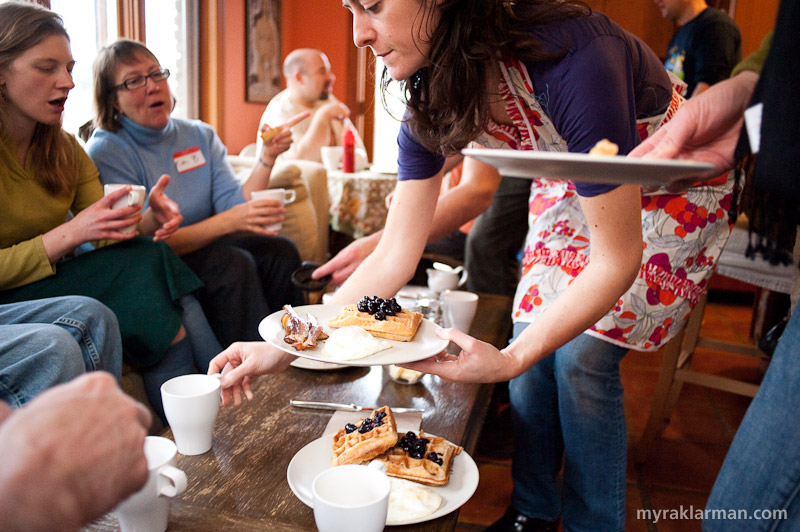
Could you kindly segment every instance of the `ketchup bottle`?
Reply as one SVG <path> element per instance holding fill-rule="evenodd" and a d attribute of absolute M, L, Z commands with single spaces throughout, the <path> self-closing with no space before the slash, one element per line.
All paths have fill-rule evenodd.
<path fill-rule="evenodd" d="M 345 127 L 342 132 L 341 136 L 342 152 L 342 172 L 347 173 L 351 173 L 355 172 L 355 137 L 350 127 Z"/>

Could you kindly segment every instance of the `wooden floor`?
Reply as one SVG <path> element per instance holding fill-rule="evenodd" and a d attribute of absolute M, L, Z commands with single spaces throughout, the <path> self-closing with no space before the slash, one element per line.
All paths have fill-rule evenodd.
<path fill-rule="evenodd" d="M 645 464 L 634 465 L 631 453 L 645 426 L 661 361 L 661 353 L 643 353 L 631 351 L 623 361 L 621 371 L 625 394 L 625 411 L 628 429 L 629 455 L 627 474 L 627 531 L 668 532 L 701 531 L 701 523 L 696 520 L 660 520 L 656 523 L 637 518 L 637 509 L 658 509 L 703 508 L 728 448 L 751 399 L 690 384 L 685 385 L 670 423 Z M 480 531 L 501 516 L 509 503 L 512 489 L 509 453 L 512 443 L 491 436 L 497 432 L 485 430 L 475 457 L 480 469 L 480 483 L 476 493 L 461 510 L 457 532 Z M 751 306 L 746 303 L 719 303 L 710 302 L 706 310 L 701 334 L 730 341 L 746 341 L 750 329 Z M 695 360 L 695 367 L 757 382 L 760 374 L 757 360 L 751 357 L 731 355 L 707 350 L 698 350 Z M 501 389 L 495 396 L 489 415 L 507 410 L 507 395 Z"/>

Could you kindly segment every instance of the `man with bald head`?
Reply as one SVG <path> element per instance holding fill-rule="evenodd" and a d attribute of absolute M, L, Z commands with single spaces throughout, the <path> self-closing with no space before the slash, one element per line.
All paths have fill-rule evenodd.
<path fill-rule="evenodd" d="M 677 25 L 678 29 L 668 46 L 665 67 L 687 84 L 684 96 L 688 98 L 699 94 L 715 83 L 728 78 L 733 68 L 741 59 L 741 39 L 738 27 L 724 11 L 709 7 L 705 0 L 654 0 L 663 17 Z"/>
<path fill-rule="evenodd" d="M 264 124 L 274 126 L 285 123 L 289 119 L 301 112 L 308 111 L 312 112 L 311 117 L 292 127 L 292 146 L 278 158 L 299 159 L 321 162 L 320 148 L 324 146 L 335 146 L 339 144 L 344 120 L 350 116 L 350 109 L 333 96 L 332 89 L 335 79 L 327 56 L 319 50 L 308 48 L 295 49 L 288 54 L 283 63 L 283 74 L 286 80 L 287 88 L 272 98 L 262 116 L 259 127 Z M 257 153 L 259 153 L 262 141 L 259 135 Z"/>

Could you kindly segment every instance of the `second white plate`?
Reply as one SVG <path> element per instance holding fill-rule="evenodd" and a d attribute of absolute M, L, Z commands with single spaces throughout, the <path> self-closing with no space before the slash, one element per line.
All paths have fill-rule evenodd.
<path fill-rule="evenodd" d="M 418 519 L 394 522 L 387 522 L 387 525 L 403 525 L 424 522 L 438 518 L 458 509 L 469 500 L 477 488 L 479 480 L 479 470 L 473 459 L 464 450 L 454 458 L 449 484 L 445 486 L 429 488 L 442 496 L 443 502 L 440 508 L 433 513 Z M 327 435 L 309 443 L 297 452 L 290 462 L 287 469 L 287 481 L 294 494 L 306 505 L 313 508 L 313 498 L 311 487 L 313 481 L 317 474 L 331 466 L 331 436 Z"/>
<path fill-rule="evenodd" d="M 571 180 L 582 182 L 610 184 L 636 184 L 648 186 L 663 186 L 680 179 L 702 175 L 715 169 L 712 164 L 694 161 L 667 159 L 652 159 L 630 158 L 623 156 L 605 156 L 576 153 L 528 151 L 505 149 L 470 149 L 462 149 L 463 154 L 469 156 L 496 167 L 501 175 L 526 178 L 545 178 Z"/>
<path fill-rule="evenodd" d="M 439 338 L 435 333 L 436 325 L 424 318 L 411 342 L 404 342 L 388 340 L 392 347 L 363 358 L 344 361 L 347 366 L 363 366 L 401 364 L 424 359 L 434 355 L 446 348 L 448 341 Z M 259 333 L 265 341 L 276 347 L 293 355 L 326 363 L 332 363 L 332 359 L 321 349 L 325 341 L 319 342 L 316 348 L 298 351 L 283 341 L 284 331 L 281 322 L 281 317 L 286 311 L 280 310 L 264 318 L 259 325 Z M 295 307 L 295 311 L 303 317 L 307 314 L 314 315 L 320 325 L 324 326 L 333 318 L 342 311 L 344 305 L 329 305 L 321 304 Z"/>

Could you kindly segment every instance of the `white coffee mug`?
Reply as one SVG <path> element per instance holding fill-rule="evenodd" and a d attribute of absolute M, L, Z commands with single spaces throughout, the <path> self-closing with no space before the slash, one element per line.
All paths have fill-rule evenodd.
<path fill-rule="evenodd" d="M 322 146 L 320 153 L 322 162 L 328 172 L 336 171 L 341 168 L 342 148 L 341 146 Z"/>
<path fill-rule="evenodd" d="M 438 294 L 447 290 L 452 290 L 463 285 L 467 281 L 468 274 L 465 268 L 463 271 L 457 270 L 448 271 L 432 268 L 427 268 L 426 271 L 428 278 L 428 288 Z"/>
<path fill-rule="evenodd" d="M 445 327 L 458 329 L 460 331 L 468 333 L 476 312 L 479 296 L 474 293 L 463 291 L 446 290 L 441 294 L 440 298 L 442 305 L 442 325 Z"/>
<path fill-rule="evenodd" d="M 281 202 L 281 206 L 291 203 L 296 199 L 296 191 L 292 189 L 275 188 L 277 189 L 265 189 L 251 192 L 251 200 L 258 200 L 267 199 Z M 277 222 L 275 223 L 266 225 L 265 229 L 276 232 L 280 230 L 282 226 L 282 222 Z"/>
<path fill-rule="evenodd" d="M 145 437 L 144 449 L 149 471 L 148 479 L 144 487 L 121 503 L 115 510 L 122 532 L 163 532 L 167 529 L 170 499 L 184 492 L 187 485 L 186 473 L 177 468 L 176 446 L 170 439 L 154 436 Z"/>
<path fill-rule="evenodd" d="M 129 193 L 116 201 L 111 208 L 116 209 L 132 206 L 138 204 L 140 211 L 142 207 L 146 196 L 146 187 L 139 185 L 113 184 L 106 184 L 104 187 L 104 197 L 116 191 L 127 186 L 132 187 Z M 135 224 L 119 230 L 122 232 L 127 233 L 135 231 Z"/>
<path fill-rule="evenodd" d="M 164 411 L 177 445 L 178 452 L 185 455 L 196 455 L 205 453 L 212 448 L 214 423 L 219 409 L 219 401 L 220 379 L 214 376 L 199 374 L 191 374 L 173 378 L 164 383 L 161 387 L 161 392 Z"/>
<path fill-rule="evenodd" d="M 384 530 L 388 510 L 390 483 L 385 473 L 385 463 L 373 460 L 369 465 L 346 465 L 333 467 L 320 472 L 312 481 L 313 506 L 315 521 L 319 532 L 380 532 Z"/>

